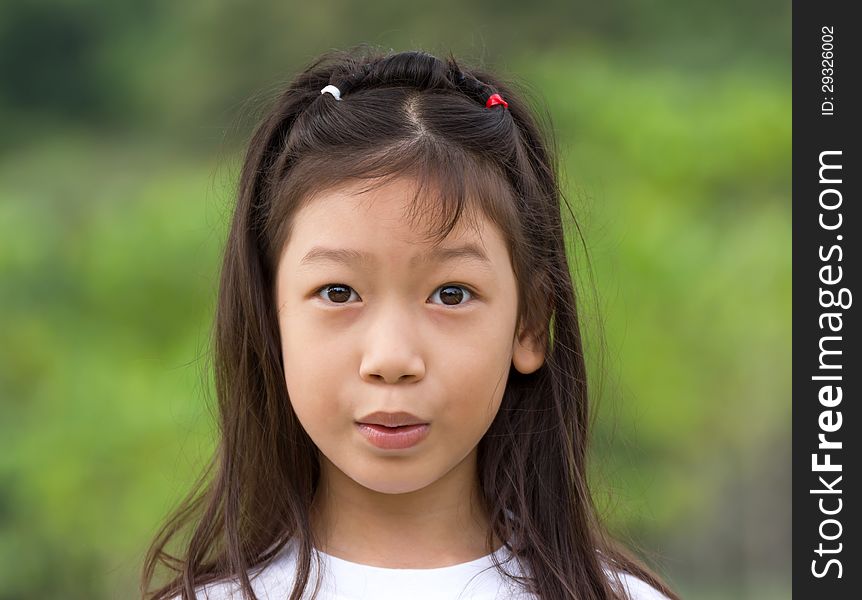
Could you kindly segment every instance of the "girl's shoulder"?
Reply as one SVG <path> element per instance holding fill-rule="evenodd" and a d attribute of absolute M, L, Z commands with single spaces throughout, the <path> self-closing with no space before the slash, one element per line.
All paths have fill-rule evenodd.
<path fill-rule="evenodd" d="M 670 600 L 668 597 L 641 579 L 628 573 L 618 571 L 617 575 L 627 595 L 630 600 Z M 609 570 L 605 569 L 606 575 L 612 580 L 612 584 L 616 585 Z"/>
<path fill-rule="evenodd" d="M 640 579 L 631 575 L 626 574 L 620 577 L 626 587 L 631 600 L 670 600 L 669 597 L 660 592 L 656 589 Z"/>
<path fill-rule="evenodd" d="M 293 586 L 295 571 L 294 551 L 286 547 L 286 551 L 282 551 L 269 563 L 263 567 L 252 568 L 248 573 L 249 579 L 255 594 L 259 600 L 264 600 L 289 597 Z M 223 579 L 203 585 L 195 589 L 195 600 L 245 600 L 239 582 L 235 579 Z M 181 600 L 180 596 L 175 596 L 170 600 Z"/>

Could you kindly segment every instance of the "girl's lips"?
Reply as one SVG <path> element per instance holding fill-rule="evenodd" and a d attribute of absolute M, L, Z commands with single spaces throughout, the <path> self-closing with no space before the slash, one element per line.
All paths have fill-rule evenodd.
<path fill-rule="evenodd" d="M 362 423 L 356 423 L 359 432 L 373 445 L 379 448 L 388 450 L 405 449 L 416 445 L 428 435 L 430 428 L 430 424 L 420 424 L 397 427 L 387 427 L 382 425 Z"/>

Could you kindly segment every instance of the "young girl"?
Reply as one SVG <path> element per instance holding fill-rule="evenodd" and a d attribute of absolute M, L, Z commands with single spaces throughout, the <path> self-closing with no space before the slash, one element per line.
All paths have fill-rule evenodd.
<path fill-rule="evenodd" d="M 237 204 L 225 253 L 214 333 L 215 379 L 220 411 L 220 441 L 207 473 L 154 540 L 142 572 L 144 598 L 374 599 L 537 598 L 544 600 L 677 599 L 660 578 L 607 535 L 597 517 L 586 480 L 589 405 L 585 365 L 574 292 L 565 246 L 556 164 L 526 101 L 498 77 L 420 52 L 380 54 L 362 47 L 348 52 L 330 52 L 314 62 L 290 83 L 252 137 L 241 175 Z M 151 590 L 159 563 L 174 573 L 159 588 Z"/>

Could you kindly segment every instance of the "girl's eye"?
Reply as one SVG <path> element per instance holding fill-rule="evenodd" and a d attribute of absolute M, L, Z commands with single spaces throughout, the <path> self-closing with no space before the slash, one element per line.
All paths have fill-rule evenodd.
<path fill-rule="evenodd" d="M 464 303 L 465 291 L 469 299 L 473 297 L 473 292 L 464 286 L 456 285 L 445 285 L 438 288 L 432 296 L 433 297 L 439 294 L 444 305 L 451 306 L 457 306 Z M 351 287 L 343 284 L 327 284 L 317 290 L 316 295 L 320 296 L 322 292 L 324 298 L 335 304 L 346 304 L 355 292 Z"/>
<path fill-rule="evenodd" d="M 472 298 L 473 294 L 468 288 L 458 285 L 444 285 L 437 289 L 436 293 L 432 295 L 432 299 L 439 292 L 440 297 L 444 304 L 450 306 L 455 306 L 466 303 L 466 299 L 463 303 L 461 300 L 464 299 L 464 292 L 466 292 L 469 298 Z"/>
<path fill-rule="evenodd" d="M 316 294 L 319 296 L 322 291 L 325 297 L 325 298 L 336 304 L 345 304 L 350 298 L 352 293 L 356 293 L 349 286 L 341 284 L 327 284 L 317 290 Z"/>

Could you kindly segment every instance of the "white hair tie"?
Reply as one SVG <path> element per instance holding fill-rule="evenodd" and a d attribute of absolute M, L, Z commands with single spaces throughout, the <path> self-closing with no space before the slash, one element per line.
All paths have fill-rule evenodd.
<path fill-rule="evenodd" d="M 329 93 L 337 100 L 341 100 L 341 95 L 340 91 L 336 86 L 332 85 L 327 85 L 321 90 L 321 94 Z"/>

